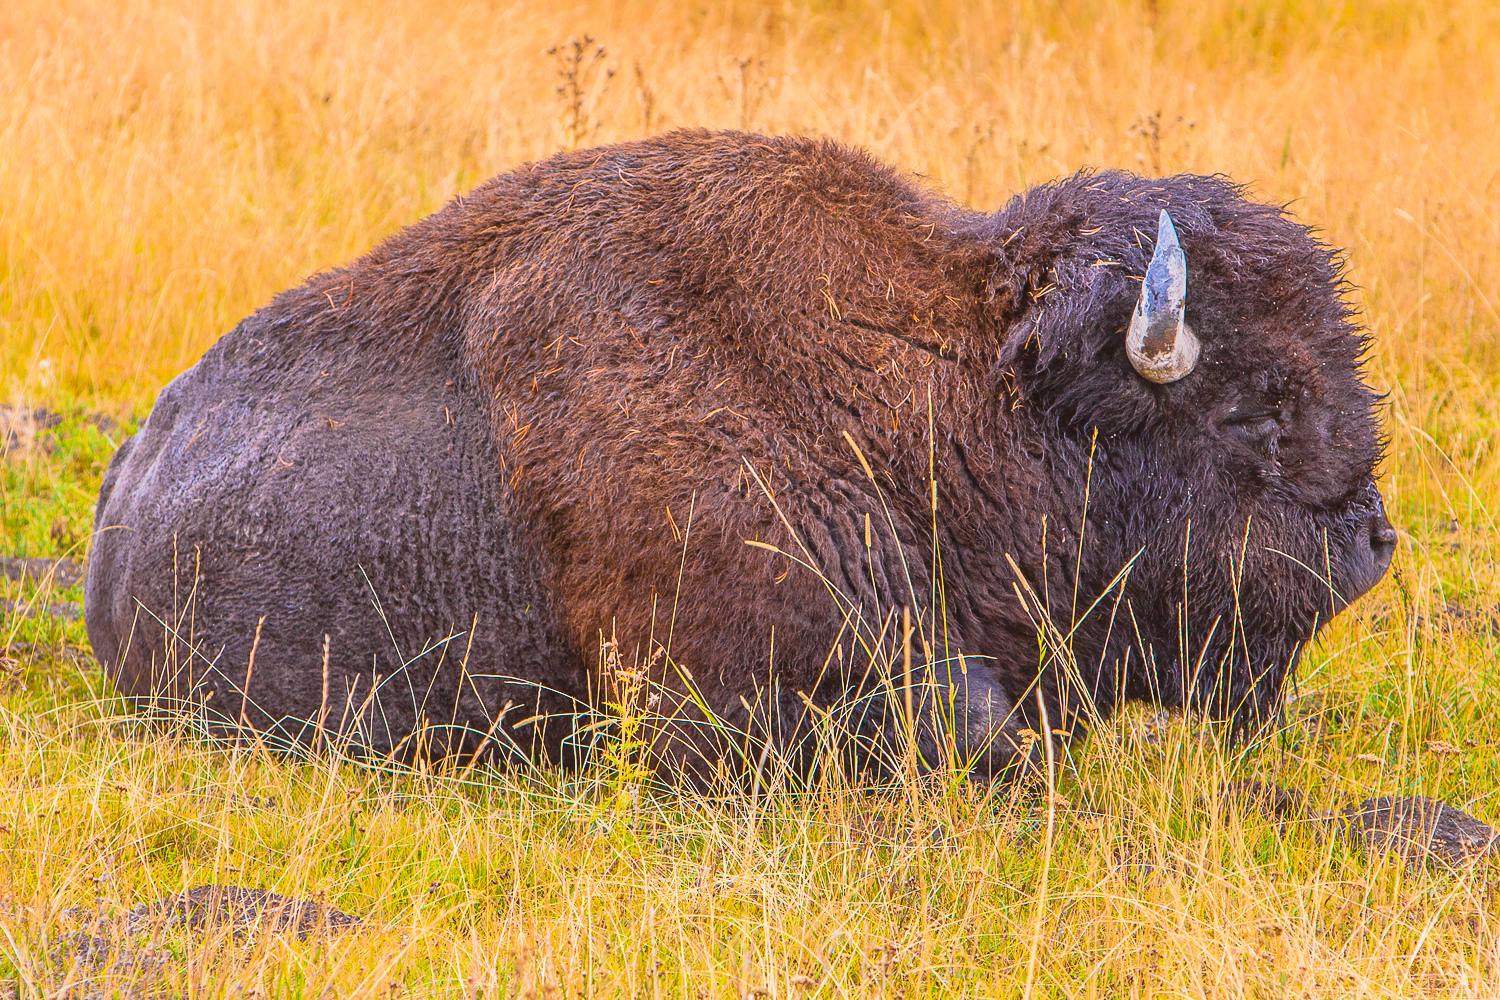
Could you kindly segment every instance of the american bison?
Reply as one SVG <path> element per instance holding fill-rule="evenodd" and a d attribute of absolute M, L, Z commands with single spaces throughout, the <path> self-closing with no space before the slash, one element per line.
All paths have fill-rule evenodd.
<path fill-rule="evenodd" d="M 582 707 L 609 698 L 601 651 L 649 674 L 656 759 L 673 774 L 716 766 L 747 732 L 787 750 L 835 705 L 860 704 L 859 733 L 912 736 L 924 763 L 957 758 L 985 776 L 1008 767 L 1044 733 L 1069 736 L 1130 699 L 1200 710 L 1242 731 L 1275 715 L 1284 682 L 1317 629 L 1383 576 L 1396 541 L 1372 475 L 1383 448 L 1338 256 L 1301 225 L 1221 177 L 1086 172 L 1026 191 L 992 214 L 956 205 L 864 154 L 831 141 L 698 130 L 557 155 L 497 177 L 342 268 L 319 274 L 245 319 L 162 391 L 144 427 L 114 456 L 101 489 L 85 592 L 91 643 L 122 693 L 194 713 L 210 725 L 308 744 L 336 731 L 371 752 L 575 758 Z"/>

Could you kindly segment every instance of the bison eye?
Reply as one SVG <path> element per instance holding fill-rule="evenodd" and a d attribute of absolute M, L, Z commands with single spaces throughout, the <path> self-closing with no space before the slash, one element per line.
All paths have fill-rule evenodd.
<path fill-rule="evenodd" d="M 1220 426 L 1223 433 L 1227 436 L 1241 441 L 1259 450 L 1273 447 L 1281 428 L 1281 416 L 1279 410 L 1258 409 L 1251 411 L 1239 411 L 1222 421 Z"/>

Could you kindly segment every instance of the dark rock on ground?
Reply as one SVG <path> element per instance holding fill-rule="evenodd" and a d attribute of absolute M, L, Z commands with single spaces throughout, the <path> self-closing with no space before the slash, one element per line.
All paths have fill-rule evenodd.
<path fill-rule="evenodd" d="M 161 969 L 172 956 L 166 949 L 157 948 L 137 949 L 126 946 L 126 940 L 132 932 L 128 916 L 124 922 L 101 912 L 80 907 L 73 907 L 63 911 L 61 915 L 77 924 L 77 929 L 63 935 L 51 952 L 52 959 L 61 967 L 75 967 L 87 972 L 99 972 L 107 967 L 116 973 L 129 972 L 149 978 Z M 95 996 L 99 994 L 86 992 L 82 996 Z"/>
<path fill-rule="evenodd" d="M 0 454 L 25 453 L 31 449 L 39 432 L 61 424 L 62 417 L 46 410 L 4 406 L 0 408 Z"/>
<path fill-rule="evenodd" d="M 138 905 L 120 919 L 78 906 L 64 911 L 62 915 L 77 924 L 79 928 L 63 936 L 52 957 L 62 965 L 78 964 L 93 971 L 108 966 L 113 970 L 155 971 L 171 956 L 162 949 L 138 950 L 127 946 L 131 937 L 174 928 L 197 930 L 228 928 L 238 935 L 252 931 L 295 934 L 299 938 L 358 927 L 362 919 L 316 901 L 299 900 L 264 890 L 233 886 L 202 885 L 157 901 Z"/>
<path fill-rule="evenodd" d="M 1226 783 L 1222 790 L 1226 809 L 1235 812 L 1256 812 L 1273 819 L 1282 820 L 1302 817 L 1305 811 L 1306 797 L 1300 790 L 1283 788 L 1269 783 L 1252 780 L 1243 780 Z"/>
<path fill-rule="evenodd" d="M 93 663 L 94 659 L 90 651 L 81 647 L 64 644 L 52 644 L 28 642 L 14 642 L 0 646 L 0 660 L 12 661 L 17 664 L 28 662 L 65 661 L 77 667 Z"/>
<path fill-rule="evenodd" d="M 1500 605 L 1485 607 L 1472 607 L 1456 601 L 1449 601 L 1416 615 L 1416 627 L 1420 630 L 1428 629 L 1475 633 L 1487 633 L 1492 636 L 1500 635 Z M 1379 616 L 1375 621 L 1382 627 L 1393 627 L 1406 628 L 1405 623 L 1397 620 L 1398 616 L 1388 615 Z"/>
<path fill-rule="evenodd" d="M 49 582 L 57 589 L 69 589 L 83 578 L 84 567 L 68 559 L 0 557 L 0 574 L 12 581 L 29 581 L 37 586 Z"/>
<path fill-rule="evenodd" d="M 60 591 L 71 588 L 81 580 L 84 574 L 84 567 L 68 559 L 0 557 L 0 574 L 9 580 L 27 583 L 37 587 L 50 587 Z M 76 620 L 83 613 L 79 602 L 44 602 L 33 599 L 0 599 L 0 612 L 10 612 L 31 617 L 46 615 L 67 620 Z"/>
<path fill-rule="evenodd" d="M 12 612 L 29 617 L 35 617 L 42 614 L 71 621 L 79 618 L 82 612 L 81 605 L 76 602 L 54 602 L 42 603 L 34 601 L 0 599 L 0 611 Z"/>
<path fill-rule="evenodd" d="M 1305 819 L 1349 836 L 1374 857 L 1389 854 L 1413 862 L 1434 862 L 1452 867 L 1472 866 L 1500 852 L 1500 833 L 1474 817 L 1446 803 L 1424 796 L 1384 796 L 1369 799 L 1334 814 L 1307 811 L 1305 793 L 1253 780 L 1226 782 L 1221 791 L 1227 811 L 1243 814 L 1257 814 L 1274 820 Z"/>
<path fill-rule="evenodd" d="M 201 798 L 205 805 L 217 807 L 222 805 L 233 811 L 253 812 L 275 810 L 278 805 L 277 797 L 249 794 L 227 793 L 211 790 Z"/>
<path fill-rule="evenodd" d="M 59 426 L 64 420 L 64 415 L 44 408 L 31 409 L 23 407 L 0 406 L 0 455 L 11 457 L 24 455 L 37 445 L 39 436 L 42 432 Z M 117 430 L 119 425 L 115 420 L 102 414 L 92 413 L 84 416 L 83 420 L 94 425 L 103 434 L 111 434 Z"/>
<path fill-rule="evenodd" d="M 1437 861 L 1453 867 L 1463 867 L 1477 863 L 1496 853 L 1500 834 L 1483 822 L 1443 802 L 1423 796 L 1383 797 L 1369 799 L 1343 812 L 1339 817 L 1372 854 L 1388 853 L 1414 861 Z"/>
<path fill-rule="evenodd" d="M 264 890 L 232 886 L 202 885 L 154 903 L 141 904 L 131 911 L 128 920 L 140 926 L 185 926 L 193 930 L 223 926 L 281 933 L 294 932 L 300 939 L 316 932 L 346 929 L 362 924 L 360 918 L 315 901 L 294 899 Z"/>

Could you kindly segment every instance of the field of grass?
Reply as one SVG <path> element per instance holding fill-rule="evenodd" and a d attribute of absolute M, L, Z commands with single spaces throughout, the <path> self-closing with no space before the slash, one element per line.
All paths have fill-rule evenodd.
<path fill-rule="evenodd" d="M 937 781 L 882 791 L 829 783 L 717 800 L 654 794 L 620 754 L 589 773 L 416 773 L 223 749 L 142 727 L 112 696 L 88 652 L 81 622 L 37 612 L 81 592 L 1 581 L 0 996 L 525 997 L 1500 997 L 1500 874 L 1486 867 L 1456 873 L 1372 856 L 1320 825 L 1225 814 L 1221 782 L 1255 777 L 1306 790 L 1312 807 L 1331 810 L 1377 794 L 1430 795 L 1500 823 L 1498 503 L 1500 499 L 1500 9 L 1484 2 L 1075 0 L 1058 4 L 783 0 L 718 4 L 291 3 L 284 0 L 10 0 L 0 8 L 0 404 L 48 408 L 64 419 L 0 461 L 0 556 L 84 556 L 94 494 L 111 451 L 162 386 L 243 315 L 312 271 L 342 262 L 490 175 L 557 150 L 697 124 L 831 135 L 866 148 L 974 206 L 995 207 L 1022 187 L 1088 166 L 1227 173 L 1317 225 L 1348 253 L 1391 444 L 1380 482 L 1402 540 L 1388 579 L 1328 629 L 1307 657 L 1281 733 L 1230 757 L 1195 722 L 1132 709 L 1069 752 L 1051 796 Z M 80 960 L 77 906 L 107 916 L 205 882 L 264 888 L 362 915 L 359 931 L 308 937 L 173 929 L 122 937 L 103 963 Z"/>

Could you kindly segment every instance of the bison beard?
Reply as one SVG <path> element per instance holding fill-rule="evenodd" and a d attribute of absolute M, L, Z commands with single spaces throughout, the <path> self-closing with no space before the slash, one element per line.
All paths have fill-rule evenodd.
<path fill-rule="evenodd" d="M 343 268 L 318 275 L 247 318 L 162 391 L 146 424 L 114 457 L 101 489 L 85 593 L 88 636 L 119 689 L 142 700 L 306 745 L 335 730 L 373 753 L 476 753 L 569 760 L 581 711 L 599 698 L 601 638 L 614 637 L 625 661 L 647 664 L 661 699 L 653 751 L 673 774 L 700 774 L 743 751 L 736 729 L 794 747 L 820 711 L 858 701 L 865 735 L 892 735 L 905 717 L 902 608 L 912 609 L 917 748 L 929 765 L 953 754 L 986 775 L 1013 764 L 1029 730 L 1071 733 L 1131 698 L 1198 709 L 1246 728 L 1270 718 L 1303 646 L 1330 617 L 1381 578 L 1395 542 L 1371 474 L 1382 451 L 1337 259 L 1304 228 L 1220 178 L 1085 173 L 1023 193 L 993 215 L 958 207 L 860 153 L 827 141 L 685 130 L 640 142 L 561 154 L 494 179 Z"/>

